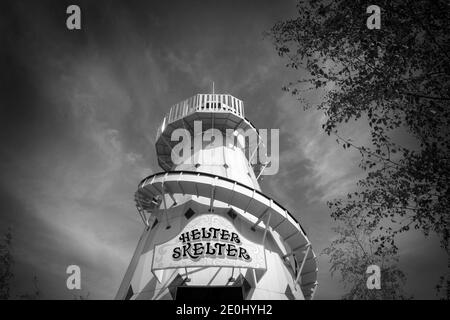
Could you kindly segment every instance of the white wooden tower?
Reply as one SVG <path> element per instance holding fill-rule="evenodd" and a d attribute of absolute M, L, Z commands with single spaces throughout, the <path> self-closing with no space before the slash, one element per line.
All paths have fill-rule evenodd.
<path fill-rule="evenodd" d="M 288 210 L 261 191 L 258 180 L 268 164 L 252 161 L 261 145 L 258 131 L 245 116 L 243 102 L 228 94 L 198 94 L 171 107 L 157 132 L 156 147 L 159 164 L 163 171 L 147 177 L 141 181 L 135 194 L 136 206 L 144 224 L 144 230 L 117 294 L 116 299 L 167 299 L 207 301 L 218 300 L 288 299 L 312 299 L 317 286 L 317 261 L 309 241 L 302 227 Z M 179 151 L 180 141 L 192 143 L 189 150 L 185 149 L 175 161 L 174 154 Z M 259 138 L 255 142 L 245 138 L 250 133 Z M 177 132 L 186 132 L 182 139 Z M 222 135 L 223 140 L 216 137 L 218 133 Z"/>

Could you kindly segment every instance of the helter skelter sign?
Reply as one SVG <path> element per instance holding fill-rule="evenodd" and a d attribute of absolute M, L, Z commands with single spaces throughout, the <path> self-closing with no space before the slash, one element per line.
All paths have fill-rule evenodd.
<path fill-rule="evenodd" d="M 194 219 L 174 238 L 163 244 L 155 245 L 152 266 L 152 270 L 155 274 L 159 270 L 178 268 L 201 267 L 227 267 L 261 269 L 266 269 L 266 263 L 264 247 L 246 239 L 239 233 L 231 222 L 224 217 L 213 214 L 201 215 Z"/>

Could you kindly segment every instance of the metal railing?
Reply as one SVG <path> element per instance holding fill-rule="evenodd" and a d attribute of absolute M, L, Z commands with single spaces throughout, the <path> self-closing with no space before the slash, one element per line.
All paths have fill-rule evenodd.
<path fill-rule="evenodd" d="M 243 101 L 236 98 L 228 94 L 197 94 L 172 106 L 169 111 L 169 112 L 164 118 L 162 123 L 157 132 L 157 139 L 165 129 L 167 125 L 184 117 L 195 112 L 231 112 L 242 118 L 245 118 L 244 107 Z"/>

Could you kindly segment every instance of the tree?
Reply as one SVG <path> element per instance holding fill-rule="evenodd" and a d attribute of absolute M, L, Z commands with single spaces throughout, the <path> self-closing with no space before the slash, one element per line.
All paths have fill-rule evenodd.
<path fill-rule="evenodd" d="M 376 225 L 364 222 L 362 216 L 358 219 L 343 215 L 338 218 L 339 225 L 333 229 L 338 236 L 322 253 L 329 256 L 331 265 L 330 271 L 333 277 L 338 272 L 341 276 L 341 280 L 348 291 L 342 298 L 347 300 L 400 299 L 408 299 L 412 297 L 406 295 L 403 289 L 406 279 L 405 274 L 398 268 L 398 255 L 392 252 L 392 247 L 385 247 L 381 250 L 376 250 L 377 245 L 374 242 L 377 230 Z M 380 289 L 373 289 L 369 290 L 367 287 L 367 279 L 370 275 L 365 272 L 370 265 L 375 265 L 379 267 L 381 272 L 380 283 Z"/>
<path fill-rule="evenodd" d="M 436 286 L 436 293 L 437 297 L 441 300 L 449 300 L 450 298 L 450 273 L 448 269 L 446 274 L 440 277 L 440 281 L 439 282 Z"/>
<path fill-rule="evenodd" d="M 419 0 L 415 1 L 383 0 L 376 1 L 381 10 L 381 29 L 369 30 L 366 25 L 368 2 L 359 0 L 352 1 L 302 0 L 297 5 L 298 17 L 275 24 L 268 34 L 272 39 L 279 55 L 288 59 L 287 67 L 307 70 L 307 76 L 288 84 L 283 88 L 302 100 L 301 94 L 305 90 L 316 90 L 324 92 L 324 99 L 316 105 L 305 105 L 305 109 L 316 108 L 323 111 L 326 117 L 323 129 L 329 135 L 335 135 L 344 148 L 356 148 L 361 154 L 360 167 L 367 172 L 366 177 L 358 182 L 358 188 L 346 197 L 329 202 L 333 217 L 338 220 L 343 216 L 356 219 L 362 215 L 361 224 L 369 224 L 377 227 L 377 236 L 373 240 L 379 254 L 389 246 L 394 255 L 397 251 L 395 240 L 397 234 L 413 229 L 421 230 L 426 236 L 433 231 L 440 237 L 441 245 L 448 253 L 450 192 L 450 169 L 449 162 L 450 134 L 450 6 L 447 0 Z M 359 145 L 350 138 L 341 135 L 341 127 L 351 120 L 356 121 L 367 120 L 371 141 L 366 145 Z M 399 136 L 399 130 L 415 142 L 407 146 Z"/>
<path fill-rule="evenodd" d="M 0 300 L 4 300 L 11 299 L 11 286 L 10 281 L 14 276 L 13 272 L 14 260 L 12 254 L 12 232 L 9 228 L 5 235 L 2 243 L 0 243 Z M 33 276 L 33 286 L 34 288 L 32 292 L 27 292 L 15 295 L 15 299 L 30 300 L 37 300 L 42 298 L 42 294 L 39 288 L 38 283 L 38 279 L 36 275 Z M 73 300 L 88 300 L 90 293 L 88 292 L 85 294 L 73 294 Z"/>
<path fill-rule="evenodd" d="M 18 298 L 24 300 L 39 300 L 41 297 L 41 292 L 38 285 L 38 280 L 36 274 L 33 278 L 33 282 L 34 290 L 32 293 L 25 293 L 18 295 Z"/>
<path fill-rule="evenodd" d="M 9 229 L 4 236 L 3 243 L 0 243 L 0 300 L 6 300 L 11 298 L 11 286 L 10 281 L 14 276 L 13 272 L 14 260 L 12 254 L 12 234 L 11 229 Z M 25 293 L 17 295 L 18 299 L 34 300 L 38 299 L 42 296 L 38 287 L 38 281 L 37 276 L 33 277 L 34 293 Z"/>
<path fill-rule="evenodd" d="M 10 282 L 13 276 L 12 272 L 13 258 L 11 252 L 11 243 L 12 239 L 11 230 L 8 230 L 3 239 L 3 243 L 0 243 L 0 300 L 5 300 L 10 298 Z"/>

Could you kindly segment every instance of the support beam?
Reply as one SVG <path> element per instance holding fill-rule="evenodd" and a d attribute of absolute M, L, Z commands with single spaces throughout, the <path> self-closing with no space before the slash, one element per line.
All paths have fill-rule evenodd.
<path fill-rule="evenodd" d="M 311 298 L 310 298 L 311 300 L 314 299 L 315 294 L 317 290 L 318 282 L 316 281 L 314 288 L 312 290 Z"/>
<path fill-rule="evenodd" d="M 233 184 L 233 187 L 231 191 L 230 196 L 227 202 L 229 204 L 231 204 L 233 200 L 235 192 L 235 188 L 237 184 L 235 181 Z"/>
<path fill-rule="evenodd" d="M 180 180 L 182 180 L 182 178 L 183 172 L 180 172 L 180 173 L 177 180 L 177 184 L 179 188 L 182 192 L 183 196 L 186 194 L 181 184 L 180 185 Z"/>
<path fill-rule="evenodd" d="M 305 276 L 309 274 L 316 273 L 318 272 L 318 269 L 313 270 L 305 273 L 304 272 L 302 276 Z"/>
<path fill-rule="evenodd" d="M 313 281 L 315 282 L 311 282 L 304 284 L 302 284 L 301 287 L 307 287 L 312 285 L 316 285 L 317 283 L 317 281 Z"/>
<path fill-rule="evenodd" d="M 176 199 L 175 199 L 173 194 L 174 194 L 167 185 L 165 188 L 166 192 L 172 200 L 173 201 L 173 205 L 171 206 L 175 206 L 177 204 Z"/>
<path fill-rule="evenodd" d="M 249 201 L 245 209 L 244 208 L 244 213 L 246 213 L 250 205 L 254 198 L 255 194 L 255 190 L 253 190 L 252 197 Z"/>
<path fill-rule="evenodd" d="M 196 195 L 198 199 L 199 196 L 199 194 L 196 182 L 194 185 L 195 185 Z M 197 174 L 197 176 L 200 176 L 200 174 Z"/>
<path fill-rule="evenodd" d="M 194 137 L 194 131 L 190 125 L 186 122 L 185 118 L 182 119 L 183 128 L 187 130 L 188 130 L 192 137 L 193 140 Z"/>
<path fill-rule="evenodd" d="M 145 212 L 139 199 L 136 198 L 137 205 L 137 209 L 140 216 L 144 223 L 147 227 L 149 226 L 147 216 L 146 218 Z"/>
<path fill-rule="evenodd" d="M 160 136 L 163 141 L 170 150 L 172 150 L 172 146 L 170 144 L 164 136 L 162 133 L 161 136 Z"/>
<path fill-rule="evenodd" d="M 265 248 L 265 241 L 267 233 L 268 230 L 271 217 L 271 213 L 272 213 L 270 210 L 268 217 L 266 225 L 263 236 L 263 238 L 262 244 Z"/>
<path fill-rule="evenodd" d="M 231 276 L 228 280 L 228 282 L 233 282 L 237 280 L 234 278 L 234 267 L 232 267 L 232 272 Z"/>
<path fill-rule="evenodd" d="M 257 136 L 258 138 L 258 143 L 254 150 L 253 151 L 249 159 L 249 163 L 251 167 L 251 162 L 258 149 L 260 144 L 262 143 L 262 139 L 260 139 L 259 133 Z"/>
<path fill-rule="evenodd" d="M 164 208 L 164 214 L 166 218 L 166 229 L 169 229 L 171 227 L 169 223 L 167 208 L 167 205 L 165 197 L 165 189 L 164 184 L 167 174 L 166 174 L 163 179 L 161 186 L 162 191 L 161 195 L 163 200 Z"/>
<path fill-rule="evenodd" d="M 256 223 L 251 227 L 251 230 L 254 231 L 256 230 L 256 228 L 262 220 L 272 206 L 272 200 L 270 200 L 270 206 L 266 208 L 258 219 Z"/>
<path fill-rule="evenodd" d="M 191 280 L 188 275 L 188 272 L 186 266 L 185 269 L 185 280 L 184 278 L 185 282 L 190 282 Z"/>
<path fill-rule="evenodd" d="M 163 158 L 159 156 L 158 159 L 158 161 L 161 161 L 169 170 L 173 167 L 171 165 L 162 159 Z"/>
<path fill-rule="evenodd" d="M 209 212 L 213 212 L 213 207 L 215 195 L 215 190 L 218 179 L 218 177 L 216 177 L 215 176 L 214 181 L 211 186 L 210 204 L 210 207 Z"/>
<path fill-rule="evenodd" d="M 307 259 L 307 257 L 311 248 L 311 246 L 312 245 L 308 244 L 306 252 L 303 258 L 302 264 L 301 265 L 298 271 L 296 279 L 296 282 L 298 282 L 301 276 L 301 272 L 302 272 L 304 266 Z"/>
<path fill-rule="evenodd" d="M 308 243 L 301 245 L 291 250 L 292 251 L 286 254 L 282 257 L 283 259 L 288 257 L 294 254 L 295 252 L 296 251 L 303 248 L 303 247 L 310 246 L 310 245 L 309 241 Z"/>
<path fill-rule="evenodd" d="M 266 162 L 263 167 L 262 169 L 256 178 L 257 181 L 261 175 L 269 163 L 270 162 Z"/>
<path fill-rule="evenodd" d="M 238 122 L 234 129 L 234 131 L 236 131 L 244 121 L 242 118 L 239 122 L 239 124 Z"/>
<path fill-rule="evenodd" d="M 282 240 L 285 241 L 286 241 L 294 236 L 299 232 L 297 231 L 295 231 L 295 232 L 284 239 Z"/>

